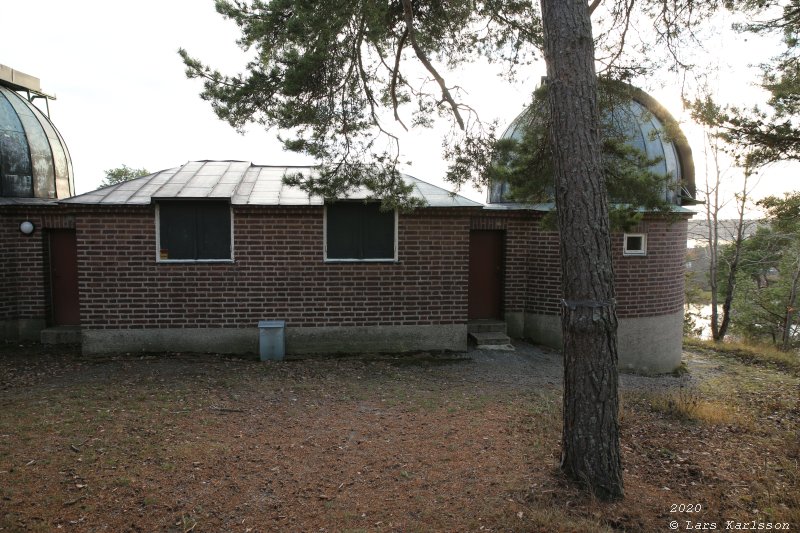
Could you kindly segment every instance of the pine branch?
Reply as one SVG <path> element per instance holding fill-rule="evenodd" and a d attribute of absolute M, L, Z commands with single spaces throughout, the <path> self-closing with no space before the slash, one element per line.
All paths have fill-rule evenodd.
<path fill-rule="evenodd" d="M 425 68 L 429 71 L 436 81 L 441 89 L 443 98 L 450 106 L 455 119 L 461 130 L 465 129 L 464 121 L 459 111 L 459 107 L 453 98 L 442 77 L 429 60 L 423 49 L 419 45 L 416 39 L 413 27 L 413 12 L 411 0 L 402 0 L 408 37 L 411 43 L 416 55 Z"/>
<path fill-rule="evenodd" d="M 396 90 L 397 83 L 399 75 L 401 56 L 404 45 L 409 33 L 409 26 L 406 27 L 398 43 L 394 67 L 392 70 L 392 76 L 390 88 L 390 91 L 395 120 L 400 123 L 403 128 L 408 132 L 408 129 L 400 118 L 398 112 L 399 105 Z"/>

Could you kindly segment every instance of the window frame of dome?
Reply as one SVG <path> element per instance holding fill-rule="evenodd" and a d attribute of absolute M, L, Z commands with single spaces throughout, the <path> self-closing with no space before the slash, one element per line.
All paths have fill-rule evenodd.
<path fill-rule="evenodd" d="M 623 256 L 647 256 L 647 233 L 623 233 Z M 640 242 L 639 246 L 630 246 L 632 240 L 640 238 Z"/>

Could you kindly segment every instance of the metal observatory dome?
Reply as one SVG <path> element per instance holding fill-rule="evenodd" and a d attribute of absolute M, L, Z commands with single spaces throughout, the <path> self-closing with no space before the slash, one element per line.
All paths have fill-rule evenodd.
<path fill-rule="evenodd" d="M 657 100 L 638 88 L 625 86 L 631 97 L 624 103 L 617 104 L 603 118 L 603 122 L 624 134 L 625 142 L 641 151 L 648 159 L 657 161 L 649 170 L 668 177 L 667 184 L 664 192 L 666 200 L 676 205 L 687 205 L 695 203 L 695 171 L 691 149 L 685 136 L 672 116 Z M 527 126 L 539 120 L 536 105 L 527 108 L 510 124 L 500 138 L 507 139 L 521 140 Z M 503 204 L 514 203 L 510 198 L 510 184 L 504 181 L 489 183 L 488 200 L 489 204 Z"/>
<path fill-rule="evenodd" d="M 74 179 L 70 155 L 64 140 L 47 115 L 31 102 L 37 98 L 46 100 L 54 98 L 41 91 L 38 79 L 0 64 L 0 197 L 17 198 L 57 199 L 71 197 L 74 193 Z"/>

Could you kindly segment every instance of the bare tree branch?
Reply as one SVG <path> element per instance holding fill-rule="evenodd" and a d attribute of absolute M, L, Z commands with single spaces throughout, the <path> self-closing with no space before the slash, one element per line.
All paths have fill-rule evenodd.
<path fill-rule="evenodd" d="M 396 164 L 400 151 L 400 142 L 398 137 L 385 129 L 377 115 L 376 108 L 376 102 L 368 81 L 369 78 L 364 66 L 360 50 L 360 41 L 355 52 L 357 56 L 357 60 L 359 73 L 359 77 L 370 107 L 370 111 L 373 122 L 380 132 L 392 139 L 395 144 L 395 154 L 393 158 L 394 163 Z"/>
<path fill-rule="evenodd" d="M 390 90 L 394 115 L 396 121 L 400 123 L 403 128 L 408 132 L 408 129 L 400 118 L 398 112 L 398 106 L 399 106 L 396 92 L 396 88 L 399 75 L 400 64 L 402 51 L 410 31 L 410 27 L 406 26 L 405 30 L 399 40 L 396 54 L 394 67 L 392 70 L 392 76 Z"/>
<path fill-rule="evenodd" d="M 625 4 L 623 20 L 624 20 L 624 27 L 619 38 L 620 40 L 617 52 L 609 59 L 607 64 L 609 68 L 621 57 L 624 51 L 625 47 L 627 34 L 630 27 L 632 12 L 635 2 L 635 0 L 626 0 Z M 599 5 L 599 0 L 595 0 L 594 4 L 595 8 L 598 3 Z"/>
<path fill-rule="evenodd" d="M 419 45 L 415 37 L 415 33 L 413 27 L 413 12 L 411 0 L 402 0 L 404 9 L 405 20 L 409 38 L 416 55 L 420 61 L 431 74 L 438 84 L 442 92 L 443 100 L 448 102 L 451 108 L 453 114 L 461 130 L 465 129 L 464 121 L 459 111 L 459 107 L 453 98 L 442 77 L 429 60 L 423 49 Z"/>

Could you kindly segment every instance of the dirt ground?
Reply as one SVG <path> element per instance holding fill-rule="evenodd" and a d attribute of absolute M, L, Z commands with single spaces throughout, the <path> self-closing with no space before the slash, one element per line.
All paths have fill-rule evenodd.
<path fill-rule="evenodd" d="M 711 353 L 686 353 L 686 375 L 659 377 L 622 376 L 621 383 L 621 426 L 626 499 L 602 504 L 562 478 L 558 470 L 562 368 L 559 355 L 521 342 L 515 352 L 471 351 L 465 354 L 379 355 L 266 363 L 222 356 L 190 354 L 83 357 L 74 349 L 47 349 L 38 345 L 0 344 L 0 531 L 242 531 L 687 531 L 705 523 L 726 530 L 726 522 L 800 526 L 800 485 L 798 432 L 800 379 L 775 368 L 749 365 Z"/>

